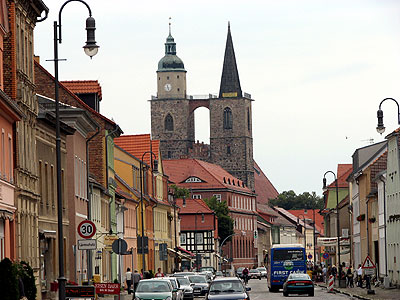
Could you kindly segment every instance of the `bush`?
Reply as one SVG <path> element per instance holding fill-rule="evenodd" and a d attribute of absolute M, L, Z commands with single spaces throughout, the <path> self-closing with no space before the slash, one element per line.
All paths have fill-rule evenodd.
<path fill-rule="evenodd" d="M 17 276 L 17 269 L 9 259 L 5 257 L 0 263 L 0 282 L 1 300 L 18 300 L 20 295 L 19 290 Z"/>

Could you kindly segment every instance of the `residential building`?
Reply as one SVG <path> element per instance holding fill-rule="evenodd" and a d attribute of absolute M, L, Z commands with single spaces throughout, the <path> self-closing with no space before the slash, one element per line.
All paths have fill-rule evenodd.
<path fill-rule="evenodd" d="M 22 113 L 21 121 L 17 122 L 15 128 L 15 148 L 14 183 L 16 187 L 14 202 L 17 209 L 15 216 L 15 238 L 16 252 L 15 259 L 26 261 L 33 269 L 40 299 L 39 262 L 39 244 L 38 227 L 39 205 L 37 153 L 34 146 L 36 129 L 36 120 L 38 113 L 38 107 L 35 95 L 34 73 L 33 66 L 34 60 L 33 56 L 34 46 L 33 32 L 36 24 L 47 18 L 48 9 L 42 0 L 23 1 L 19 0 L 8 1 L 1 1 L 2 23 L 7 26 L 1 29 L 4 37 L 1 57 L 3 70 L 2 75 L 2 89 L 12 101 L 15 101 Z M 4 29 L 9 32 L 4 34 Z"/>
<path fill-rule="evenodd" d="M 257 226 L 256 203 L 255 194 L 240 180 L 234 177 L 220 166 L 199 160 L 195 159 L 180 159 L 176 160 L 170 159 L 163 162 L 165 173 L 168 175 L 171 182 L 179 187 L 185 188 L 190 191 L 192 199 L 209 199 L 213 197 L 220 201 L 224 201 L 227 203 L 230 217 L 234 220 L 234 235 L 231 241 L 225 243 L 222 248 L 223 254 L 232 259 L 231 263 L 224 267 L 235 267 L 244 266 L 251 267 L 257 263 Z M 185 226 L 182 221 L 181 226 Z"/>
<path fill-rule="evenodd" d="M 76 95 L 68 88 L 64 84 L 60 82 L 59 95 L 60 103 L 68 105 L 85 110 L 89 115 L 99 126 L 99 130 L 90 132 L 90 136 L 97 134 L 88 142 L 89 170 L 88 174 L 92 175 L 94 180 L 104 188 L 106 193 L 110 198 L 108 209 L 109 223 L 108 233 L 115 237 L 117 231 L 116 214 L 115 190 L 117 186 L 114 176 L 114 148 L 113 139 L 122 133 L 120 127 L 113 121 L 104 116 L 86 103 Z M 36 59 L 34 66 L 35 74 L 35 82 L 37 93 L 48 98 L 54 99 L 54 77 L 45 69 L 40 64 L 39 59 Z M 107 274 L 102 276 L 108 281 L 112 281 L 117 278 L 117 255 L 113 252 L 110 259 L 111 268 L 107 270 Z M 98 85 L 89 85 L 87 91 L 88 96 L 92 96 L 100 93 Z M 74 84 L 78 86 L 85 85 L 87 82 L 76 81 Z M 107 243 L 112 243 L 112 238 L 106 238 L 106 247 L 111 246 Z M 105 252 L 103 257 L 109 257 Z M 71 247 L 68 251 L 73 251 Z M 102 214 L 103 217 L 108 214 Z"/>

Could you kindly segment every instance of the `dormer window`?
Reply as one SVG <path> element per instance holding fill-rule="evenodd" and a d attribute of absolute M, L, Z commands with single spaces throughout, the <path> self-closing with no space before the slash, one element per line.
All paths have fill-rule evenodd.
<path fill-rule="evenodd" d="M 203 180 L 195 176 L 192 176 L 188 178 L 183 182 L 186 183 L 200 183 L 204 182 Z"/>
<path fill-rule="evenodd" d="M 231 182 L 229 178 L 228 179 L 228 184 L 231 184 Z"/>

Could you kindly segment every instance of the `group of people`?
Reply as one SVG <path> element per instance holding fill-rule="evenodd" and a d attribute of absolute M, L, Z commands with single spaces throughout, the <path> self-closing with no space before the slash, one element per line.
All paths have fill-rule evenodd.
<path fill-rule="evenodd" d="M 335 265 L 330 265 L 327 267 L 324 265 L 322 269 L 323 276 L 326 283 L 328 283 L 328 281 L 331 274 L 333 276 L 333 280 L 339 279 L 346 280 L 346 287 L 348 287 L 353 288 L 355 284 L 355 280 L 358 287 L 363 287 L 362 278 L 363 280 L 363 271 L 360 263 L 357 269 L 353 269 L 352 266 L 346 267 L 346 264 L 343 262 L 339 268 L 339 271 Z"/>
<path fill-rule="evenodd" d="M 149 279 L 153 277 L 152 275 L 152 271 L 147 272 L 143 272 L 143 268 L 139 274 L 137 270 L 134 270 L 134 273 L 132 273 L 130 268 L 127 268 L 127 272 L 125 273 L 125 277 L 127 288 L 128 294 L 134 293 L 136 291 L 137 287 L 138 284 L 141 279 Z M 166 276 L 162 273 L 161 268 L 158 268 L 158 272 L 153 276 L 156 277 L 163 277 Z M 132 287 L 133 284 L 133 289 Z"/>

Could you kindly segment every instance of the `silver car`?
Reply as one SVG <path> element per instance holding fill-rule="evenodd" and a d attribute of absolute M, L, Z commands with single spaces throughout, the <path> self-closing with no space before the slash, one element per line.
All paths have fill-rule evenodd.
<path fill-rule="evenodd" d="M 194 300 L 193 289 L 191 286 L 189 279 L 185 276 L 179 276 L 181 277 L 176 277 L 177 280 L 180 285 L 180 287 L 183 291 L 183 298 L 185 299 Z"/>
<path fill-rule="evenodd" d="M 261 277 L 267 278 L 267 269 L 264 267 L 258 267 L 257 270 L 260 271 L 261 275 Z"/>

